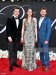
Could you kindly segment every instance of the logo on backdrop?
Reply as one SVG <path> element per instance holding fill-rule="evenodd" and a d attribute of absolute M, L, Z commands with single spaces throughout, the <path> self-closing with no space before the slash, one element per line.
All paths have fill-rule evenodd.
<path fill-rule="evenodd" d="M 12 12 L 12 8 L 16 7 L 15 6 L 19 8 L 21 12 L 20 17 L 21 20 L 24 16 L 25 15 L 25 11 L 23 7 L 16 5 L 9 5 L 7 6 L 6 6 L 0 10 L 0 33 L 3 33 L 6 29 L 6 22 L 7 16 L 11 16 L 12 14 L 13 13 L 9 14 L 11 9 Z M 8 11 L 9 8 L 9 13 Z M 7 14 L 4 14 L 5 13 Z"/>
<path fill-rule="evenodd" d="M 25 13 L 24 7 L 25 9 L 26 7 L 26 9 L 30 7 L 29 5 L 20 6 L 18 5 L 10 5 L 6 6 L 4 8 L 0 9 L 0 34 L 4 32 L 6 29 L 6 21 L 7 17 L 12 15 L 12 13 L 11 13 L 13 8 L 15 7 L 15 6 L 19 8 L 21 13 L 20 14 L 20 19 L 22 19 L 24 17 Z M 52 23 L 51 28 L 52 26 L 52 30 L 55 29 L 56 29 L 56 25 L 55 27 L 54 25 L 56 21 L 56 18 Z M 35 14 L 36 14 L 36 12 L 32 12 Z M 54 27 L 53 28 L 53 26 L 54 26 Z"/>

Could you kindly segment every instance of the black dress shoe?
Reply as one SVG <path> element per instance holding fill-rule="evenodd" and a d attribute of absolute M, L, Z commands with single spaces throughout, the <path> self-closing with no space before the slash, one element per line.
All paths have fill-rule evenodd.
<path fill-rule="evenodd" d="M 15 64 L 14 65 L 15 67 L 19 67 L 19 65 Z"/>
<path fill-rule="evenodd" d="M 9 71 L 12 71 L 13 69 L 12 65 L 11 67 L 10 65 Z"/>

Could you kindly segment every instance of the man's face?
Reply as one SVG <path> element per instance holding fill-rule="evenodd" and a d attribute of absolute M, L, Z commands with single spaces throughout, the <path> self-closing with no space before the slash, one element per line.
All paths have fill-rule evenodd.
<path fill-rule="evenodd" d="M 13 14 L 17 17 L 18 17 L 20 13 L 19 9 L 15 9 L 13 12 Z"/>
<path fill-rule="evenodd" d="M 40 15 L 43 17 L 45 17 L 47 13 L 45 9 L 43 9 L 40 11 Z"/>

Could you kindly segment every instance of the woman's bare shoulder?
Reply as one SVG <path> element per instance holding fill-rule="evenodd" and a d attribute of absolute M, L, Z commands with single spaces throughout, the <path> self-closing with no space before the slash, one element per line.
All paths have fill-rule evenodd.
<path fill-rule="evenodd" d="M 23 22 L 25 22 L 26 18 L 25 19 L 24 17 Z"/>
<path fill-rule="evenodd" d="M 33 19 L 33 20 L 37 20 L 34 16 Z"/>
<path fill-rule="evenodd" d="M 33 19 L 34 21 L 38 21 L 37 20 L 34 16 Z"/>

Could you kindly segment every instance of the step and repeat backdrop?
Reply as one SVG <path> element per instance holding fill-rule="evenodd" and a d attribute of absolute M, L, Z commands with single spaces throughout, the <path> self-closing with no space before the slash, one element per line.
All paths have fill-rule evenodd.
<path fill-rule="evenodd" d="M 49 17 L 52 21 L 51 27 L 52 31 L 51 33 L 50 42 L 49 46 L 52 48 L 56 48 L 56 2 L 33 2 L 35 1 L 29 2 L 12 2 L 14 3 L 7 1 L 9 2 L 0 2 L 0 49 L 3 50 L 7 50 L 7 46 L 6 35 L 6 24 L 7 18 L 12 16 L 12 13 L 13 9 L 15 6 L 19 8 L 20 10 L 20 18 L 23 18 L 25 14 L 25 10 L 30 7 L 31 8 L 33 9 L 33 15 L 38 19 L 40 16 L 39 11 L 41 7 L 46 7 L 48 11 L 47 17 Z"/>

